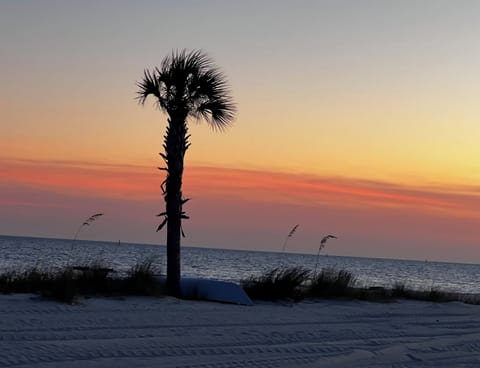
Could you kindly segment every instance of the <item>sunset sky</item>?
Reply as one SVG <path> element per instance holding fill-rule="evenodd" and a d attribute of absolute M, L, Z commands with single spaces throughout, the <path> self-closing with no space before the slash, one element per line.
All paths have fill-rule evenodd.
<path fill-rule="evenodd" d="M 352 1 L 62 1 L 0 1 L 0 234 L 70 238 L 85 217 L 100 211 L 106 215 L 80 235 L 84 239 L 165 244 L 166 234 L 154 232 L 164 205 L 159 186 L 165 174 L 155 168 L 162 165 L 160 155 L 166 118 L 150 101 L 142 108 L 134 98 L 144 69 L 156 67 L 173 49 L 201 49 L 208 53 L 227 76 L 239 111 L 233 126 L 223 133 L 215 132 L 204 123 L 190 122 L 192 145 L 187 153 L 183 193 L 192 199 L 185 208 L 191 219 L 183 223 L 187 235 L 182 244 L 190 246 L 280 251 L 286 234 L 297 223 L 301 225 L 286 249 L 291 252 L 316 253 L 321 237 L 332 232 L 339 237 L 325 249 L 331 255 L 407 258 L 480 263 L 480 1 L 404 0 Z"/>

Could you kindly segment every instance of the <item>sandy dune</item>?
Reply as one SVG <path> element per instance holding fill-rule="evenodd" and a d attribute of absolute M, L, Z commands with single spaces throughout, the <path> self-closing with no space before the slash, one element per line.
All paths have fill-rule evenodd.
<path fill-rule="evenodd" d="M 278 304 L 264 303 L 249 307 L 203 302 L 180 301 L 175 299 L 130 298 L 125 300 L 105 299 L 88 299 L 76 307 L 43 300 L 27 295 L 0 296 L 0 367 L 116 367 L 187 367 L 191 368 L 286 367 L 480 367 L 480 307 L 457 303 L 441 304 L 406 301 L 385 304 L 349 301 L 304 302 L 297 304 Z"/>

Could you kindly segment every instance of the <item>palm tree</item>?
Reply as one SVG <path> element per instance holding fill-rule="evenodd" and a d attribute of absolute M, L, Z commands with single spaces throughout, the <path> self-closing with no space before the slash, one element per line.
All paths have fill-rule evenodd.
<path fill-rule="evenodd" d="M 159 214 L 164 219 L 157 228 L 157 232 L 167 225 L 167 286 L 168 292 L 175 295 L 179 294 L 180 270 L 180 235 L 185 236 L 181 225 L 183 219 L 188 219 L 182 207 L 189 199 L 182 196 L 182 179 L 184 167 L 184 156 L 190 145 L 187 122 L 190 117 L 199 120 L 203 118 L 213 129 L 222 131 L 233 121 L 236 109 L 227 84 L 225 76 L 221 73 L 206 54 L 198 50 L 190 51 L 175 51 L 163 59 L 161 66 L 150 70 L 145 70 L 142 81 L 136 84 L 139 88 L 137 97 L 142 106 L 150 95 L 155 97 L 157 107 L 168 115 L 166 132 L 163 147 L 165 152 L 160 154 L 167 166 L 159 169 L 167 171 L 166 178 L 161 186 L 166 204 L 166 211 Z"/>

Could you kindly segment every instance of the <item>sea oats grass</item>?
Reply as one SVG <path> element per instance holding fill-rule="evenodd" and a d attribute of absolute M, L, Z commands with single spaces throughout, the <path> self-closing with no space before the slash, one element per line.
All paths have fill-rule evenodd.
<path fill-rule="evenodd" d="M 265 272 L 258 276 L 252 276 L 241 281 L 241 285 L 246 292 L 252 299 L 267 300 L 275 300 L 288 299 L 299 300 L 303 298 L 304 294 L 300 287 L 307 281 L 311 271 L 301 267 L 278 267 Z"/>
<path fill-rule="evenodd" d="M 46 298 L 72 304 L 83 297 L 98 296 L 162 295 L 164 290 L 163 283 L 154 277 L 158 270 L 153 265 L 153 260 L 146 260 L 136 264 L 128 271 L 126 276 L 119 276 L 113 269 L 98 261 L 77 266 L 66 266 L 59 269 L 42 269 L 37 267 L 22 271 L 10 271 L 0 274 L 0 293 L 31 293 L 40 295 Z"/>
<path fill-rule="evenodd" d="M 288 267 L 284 266 L 265 271 L 260 275 L 250 277 L 242 280 L 241 285 L 249 297 L 255 300 L 287 300 L 300 301 L 306 298 L 311 299 L 333 299 L 360 300 L 375 302 L 394 302 L 400 299 L 407 299 L 434 302 L 461 302 L 471 304 L 480 304 L 480 295 L 474 294 L 466 294 L 444 291 L 434 287 L 424 290 L 407 287 L 406 283 L 398 282 L 390 288 L 381 286 L 359 286 L 356 277 L 348 270 L 337 270 L 333 268 L 325 268 L 316 273 L 300 267 Z"/>

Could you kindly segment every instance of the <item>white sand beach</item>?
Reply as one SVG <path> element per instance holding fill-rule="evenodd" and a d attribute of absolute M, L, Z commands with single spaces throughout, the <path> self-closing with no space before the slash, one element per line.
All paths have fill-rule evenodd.
<path fill-rule="evenodd" d="M 196 368 L 267 367 L 480 367 L 480 307 L 458 303 L 439 304 L 426 302 L 404 301 L 389 303 L 376 303 L 353 301 L 307 301 L 296 304 L 282 303 L 258 303 L 252 307 L 231 305 L 209 302 L 179 300 L 172 298 L 87 299 L 74 306 L 43 300 L 31 295 L 1 295 L 0 300 L 0 367 L 36 367 L 41 368 L 64 367 L 183 367 Z"/>

